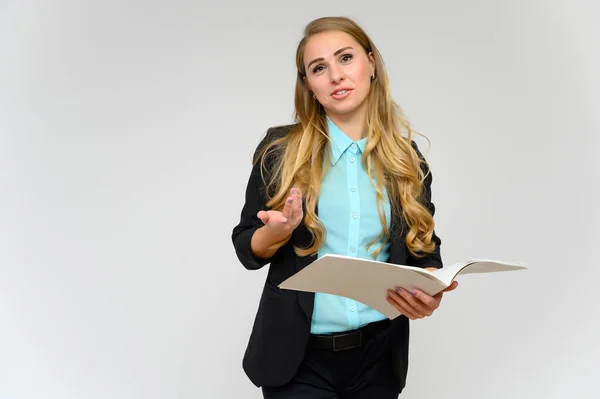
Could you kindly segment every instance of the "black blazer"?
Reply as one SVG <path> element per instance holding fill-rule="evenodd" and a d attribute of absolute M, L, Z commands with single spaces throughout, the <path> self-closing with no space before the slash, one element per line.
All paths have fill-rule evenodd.
<path fill-rule="evenodd" d="M 251 251 L 251 238 L 254 232 L 264 224 L 256 215 L 259 210 L 266 210 L 265 188 L 261 178 L 260 161 L 252 169 L 246 189 L 245 199 L 239 223 L 233 228 L 232 239 L 236 254 L 239 260 L 246 269 L 257 270 L 269 263 L 270 265 L 247 348 L 243 360 L 243 369 L 252 382 L 257 386 L 278 386 L 286 383 L 294 376 L 304 356 L 310 331 L 313 308 L 314 293 L 283 290 L 276 287 L 283 281 L 315 260 L 317 256 L 298 257 L 293 250 L 294 245 L 307 246 L 311 240 L 311 235 L 303 222 L 293 231 L 291 239 L 269 259 L 258 259 Z M 390 263 L 441 268 L 442 264 L 439 247 L 441 242 L 434 232 L 433 238 L 436 243 L 436 252 L 427 257 L 418 259 L 409 254 L 404 240 L 403 217 L 392 212 L 390 242 Z M 391 331 L 394 370 L 399 390 L 404 388 L 408 364 L 409 320 L 403 315 L 392 320 Z M 271 127 L 255 151 L 276 138 L 288 133 L 294 125 Z M 430 173 L 425 181 L 424 188 L 425 192 L 424 199 L 426 206 L 433 215 L 435 208 L 431 201 L 431 185 L 432 177 Z M 269 161 L 267 157 L 265 171 L 268 175 Z M 413 141 L 413 146 L 422 157 Z M 427 171 L 428 167 L 424 165 L 422 170 Z M 392 288 L 394 282 L 389 282 Z"/>

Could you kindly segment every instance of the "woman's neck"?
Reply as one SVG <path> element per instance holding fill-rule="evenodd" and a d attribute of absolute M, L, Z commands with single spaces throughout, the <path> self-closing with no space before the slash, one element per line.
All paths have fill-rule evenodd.
<path fill-rule="evenodd" d="M 355 112 L 345 115 L 338 115 L 336 114 L 328 115 L 337 127 L 351 139 L 354 141 L 358 141 L 364 137 L 366 121 L 366 112 Z"/>

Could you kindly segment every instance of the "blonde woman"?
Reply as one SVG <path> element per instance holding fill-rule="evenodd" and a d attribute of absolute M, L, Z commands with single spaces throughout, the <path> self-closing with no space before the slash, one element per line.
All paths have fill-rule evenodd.
<path fill-rule="evenodd" d="M 429 316 L 439 307 L 443 293 L 431 296 L 419 291 L 409 292 L 391 282 L 387 300 L 403 314 L 391 322 L 382 314 L 357 301 L 332 295 L 280 290 L 277 285 L 324 254 L 331 253 L 434 269 L 441 268 L 440 241 L 434 230 L 434 206 L 431 200 L 432 173 L 413 139 L 409 123 L 391 97 L 387 76 L 381 55 L 364 30 L 349 18 L 327 17 L 309 22 L 297 49 L 296 62 L 298 72 L 295 93 L 296 124 L 270 128 L 257 148 L 239 224 L 233 228 L 232 239 L 236 254 L 245 268 L 255 270 L 270 264 L 254 324 L 243 362 L 245 372 L 266 398 L 397 398 L 405 386 L 408 365 L 409 321 Z M 455 282 L 446 291 L 457 288 Z"/>

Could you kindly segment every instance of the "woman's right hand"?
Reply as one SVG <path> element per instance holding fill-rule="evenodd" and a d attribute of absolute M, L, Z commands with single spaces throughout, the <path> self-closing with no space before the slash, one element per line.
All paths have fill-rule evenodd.
<path fill-rule="evenodd" d="M 283 210 L 281 211 L 270 210 L 266 211 L 262 210 L 258 212 L 257 217 L 264 223 L 265 227 L 269 229 L 278 236 L 285 237 L 289 236 L 298 225 L 299 225 L 303 218 L 302 199 L 302 192 L 297 188 L 291 188 L 289 197 L 286 200 Z"/>

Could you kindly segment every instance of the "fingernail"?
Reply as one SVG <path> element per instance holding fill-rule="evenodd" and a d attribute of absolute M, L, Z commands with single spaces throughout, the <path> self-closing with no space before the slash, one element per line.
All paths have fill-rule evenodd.
<path fill-rule="evenodd" d="M 401 292 L 401 288 L 400 287 L 396 287 L 395 291 L 400 294 Z"/>
<path fill-rule="evenodd" d="M 291 204 L 293 202 L 293 198 L 290 198 L 286 201 Z"/>
<path fill-rule="evenodd" d="M 416 295 L 416 291 L 415 290 L 411 290 L 409 291 L 412 295 Z"/>

